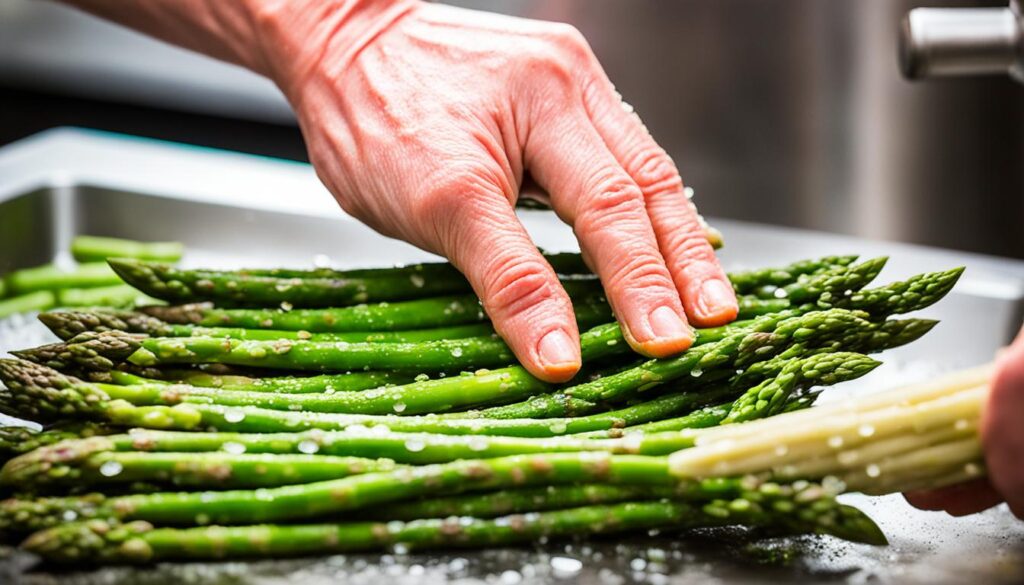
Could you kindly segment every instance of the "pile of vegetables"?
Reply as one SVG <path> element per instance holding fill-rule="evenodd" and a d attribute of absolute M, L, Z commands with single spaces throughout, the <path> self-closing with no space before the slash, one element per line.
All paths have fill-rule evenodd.
<path fill-rule="evenodd" d="M 45 310 L 55 307 L 77 307 L 100 306 L 127 307 L 156 301 L 123 282 L 105 261 L 112 257 L 171 262 L 179 262 L 185 247 L 179 242 L 140 242 L 116 238 L 83 235 L 73 238 L 70 251 L 77 264 L 69 268 L 51 264 L 16 270 L 0 277 L 0 318 L 19 313 Z"/>
<path fill-rule="evenodd" d="M 0 472 L 0 486 L 14 495 L 0 504 L 0 532 L 50 561 L 137 564 L 166 559 L 220 559 L 404 548 L 498 546 L 555 537 L 656 529 L 743 526 L 773 534 L 826 534 L 864 543 L 885 543 L 885 536 L 867 516 L 835 499 L 846 489 L 878 493 L 949 482 L 982 473 L 975 429 L 985 371 L 937 386 L 810 409 L 823 387 L 862 376 L 880 364 L 870 355 L 914 341 L 936 325 L 929 319 L 895 317 L 930 306 L 952 289 L 962 269 L 931 273 L 868 289 L 886 261 L 831 257 L 729 275 L 741 302 L 740 320 L 722 327 L 698 330 L 694 347 L 674 358 L 646 359 L 630 351 L 594 277 L 575 253 L 547 255 L 572 297 L 582 332 L 583 371 L 567 384 L 548 384 L 529 375 L 495 333 L 464 278 L 449 263 L 359 270 L 197 270 L 132 259 L 111 259 L 110 266 L 130 286 L 171 306 L 75 309 L 45 312 L 39 317 L 63 342 L 16 352 L 18 359 L 0 359 L 0 412 L 41 423 L 44 430 L 11 427 L 0 430 L 0 449 L 8 460 Z"/>

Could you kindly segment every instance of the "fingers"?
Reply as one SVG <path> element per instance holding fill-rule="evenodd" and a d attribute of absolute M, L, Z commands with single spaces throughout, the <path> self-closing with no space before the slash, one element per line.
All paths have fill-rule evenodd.
<path fill-rule="evenodd" d="M 738 304 L 733 289 L 706 238 L 705 231 L 695 207 L 685 195 L 681 178 L 672 160 L 654 140 L 638 117 L 622 100 L 602 72 L 597 72 L 593 81 L 585 82 L 584 101 L 592 122 L 611 152 L 641 190 L 656 238 L 691 323 L 700 327 L 718 326 L 734 320 L 738 313 Z"/>
<path fill-rule="evenodd" d="M 435 188 L 414 212 L 436 228 L 439 248 L 468 278 L 498 332 L 508 344 L 524 367 L 540 379 L 551 382 L 562 382 L 571 378 L 581 366 L 579 335 L 571 304 L 555 273 L 541 255 L 518 220 L 508 199 L 479 172 L 469 171 L 449 178 L 444 186 Z"/>
<path fill-rule="evenodd" d="M 1012 511 L 1019 517 L 1024 518 L 1024 467 L 1020 463 L 1024 458 L 1024 428 L 1020 424 L 1021 413 L 1024 413 L 1024 333 L 997 359 L 997 372 L 991 383 L 991 390 L 982 423 L 982 438 L 985 448 L 986 462 L 992 484 L 1005 497 Z"/>
<path fill-rule="evenodd" d="M 662 357 L 680 353 L 692 344 L 693 334 L 686 322 L 680 299 L 659 250 L 640 190 L 611 154 L 586 117 L 579 112 L 568 114 L 564 112 L 533 125 L 524 153 L 530 171 L 539 184 L 551 195 L 552 206 L 564 221 L 571 224 L 589 262 L 601 279 L 608 299 L 622 327 L 626 339 L 635 350 L 649 356 Z"/>
<path fill-rule="evenodd" d="M 1003 501 L 1002 497 L 985 478 L 937 490 L 920 491 L 908 493 L 904 496 L 910 504 L 920 509 L 934 511 L 944 511 L 954 516 L 963 516 L 979 512 L 997 505 Z"/>

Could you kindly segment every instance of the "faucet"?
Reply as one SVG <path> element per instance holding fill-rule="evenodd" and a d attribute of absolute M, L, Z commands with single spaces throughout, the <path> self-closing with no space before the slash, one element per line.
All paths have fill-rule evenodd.
<path fill-rule="evenodd" d="M 1020 0 L 1010 0 L 1009 6 L 1004 8 L 915 8 L 907 14 L 902 23 L 899 54 L 901 71 L 906 78 L 910 79 L 987 74 L 1008 74 L 1018 81 L 1024 83 L 1024 19 Z"/>

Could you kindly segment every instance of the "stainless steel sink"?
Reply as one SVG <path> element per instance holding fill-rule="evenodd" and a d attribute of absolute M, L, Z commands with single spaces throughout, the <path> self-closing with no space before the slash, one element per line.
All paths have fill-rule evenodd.
<path fill-rule="evenodd" d="M 186 264 L 216 266 L 372 266 L 426 259 L 431 255 L 376 234 L 342 213 L 306 165 L 77 130 L 58 130 L 0 149 L 0 272 L 50 261 L 69 262 L 65 250 L 75 234 L 182 240 L 187 246 Z M 1002 508 L 963 520 L 911 510 L 899 497 L 877 498 L 849 497 L 878 519 L 894 544 L 887 548 L 871 548 L 824 539 L 774 542 L 774 558 L 787 557 L 786 563 L 759 561 L 744 548 L 745 538 L 732 532 L 715 532 L 704 538 L 632 537 L 629 542 L 559 543 L 528 549 L 425 555 L 353 555 L 321 559 L 244 564 L 164 565 L 141 573 L 119 569 L 51 576 L 43 567 L 25 575 L 27 560 L 20 556 L 0 565 L 0 582 L 51 583 L 133 582 L 138 583 L 211 582 L 328 582 L 341 577 L 359 581 L 406 579 L 411 581 L 482 580 L 516 570 L 522 583 L 558 580 L 549 560 L 553 555 L 583 559 L 580 580 L 625 578 L 677 583 L 702 582 L 709 578 L 740 581 L 877 582 L 959 583 L 969 579 L 998 584 L 1024 581 L 1024 526 Z M 966 265 L 968 270 L 956 291 L 926 313 L 943 321 L 929 336 L 911 346 L 885 354 L 886 365 L 861 380 L 827 392 L 826 400 L 851 392 L 868 392 L 927 377 L 939 371 L 986 362 L 1020 325 L 1024 303 L 1024 262 L 745 223 L 711 220 L 725 233 L 727 245 L 721 256 L 729 268 L 760 266 L 831 253 L 892 256 L 882 279 L 893 279 L 923 271 Z M 540 246 L 555 250 L 576 248 L 571 232 L 548 212 L 524 211 L 520 215 Z M 45 342 L 50 335 L 34 322 L 17 318 L 0 323 L 0 352 Z M 795 553 L 791 556 L 777 554 L 781 546 Z"/>

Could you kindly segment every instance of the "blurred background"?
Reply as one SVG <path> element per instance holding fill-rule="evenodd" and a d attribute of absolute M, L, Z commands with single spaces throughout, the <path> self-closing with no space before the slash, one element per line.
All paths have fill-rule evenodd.
<path fill-rule="evenodd" d="M 896 63 L 899 21 L 914 6 L 1004 6 L 1006 2 L 868 0 L 519 0 L 449 2 L 460 5 L 522 16 L 570 22 L 582 30 L 627 101 L 634 105 L 661 144 L 673 155 L 705 215 L 821 230 L 1024 258 L 1024 87 L 1003 76 L 917 82 L 903 81 Z M 180 50 L 55 4 L 30 0 L 0 0 L 0 146 L 53 126 L 74 125 L 305 161 L 305 148 L 285 100 L 271 83 L 240 69 Z"/>

